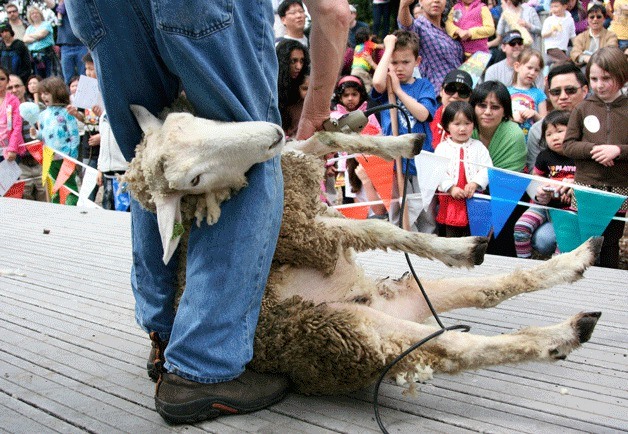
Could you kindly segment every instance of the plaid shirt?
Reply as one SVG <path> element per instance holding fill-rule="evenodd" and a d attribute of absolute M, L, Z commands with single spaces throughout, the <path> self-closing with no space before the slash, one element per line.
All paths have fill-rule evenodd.
<path fill-rule="evenodd" d="M 447 73 L 457 68 L 461 65 L 463 57 L 463 52 L 461 44 L 453 39 L 442 29 L 435 26 L 423 16 L 419 16 L 410 27 L 406 27 L 399 24 L 400 28 L 414 32 L 418 34 L 420 42 L 419 54 L 422 58 L 419 68 L 422 77 L 428 79 L 434 87 L 436 94 L 439 93 L 444 78 Z"/>

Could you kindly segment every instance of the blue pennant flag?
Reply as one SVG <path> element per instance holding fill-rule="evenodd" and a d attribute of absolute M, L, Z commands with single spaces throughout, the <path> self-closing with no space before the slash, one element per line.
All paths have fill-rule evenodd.
<path fill-rule="evenodd" d="M 627 197 L 596 190 L 597 191 L 580 190 L 576 189 L 575 193 L 578 206 L 578 218 L 580 237 L 582 242 L 593 236 L 600 236 L 604 231 Z"/>
<path fill-rule="evenodd" d="M 561 253 L 566 253 L 571 251 L 578 247 L 581 243 L 580 232 L 578 220 L 578 215 L 572 212 L 559 209 L 550 208 L 548 209 L 551 221 L 555 232 L 558 248 Z"/>
<path fill-rule="evenodd" d="M 517 174 L 512 174 L 493 169 L 488 167 L 489 185 L 491 197 L 492 219 L 494 236 L 497 237 L 506 222 L 517 205 L 530 182 L 528 178 L 522 177 Z"/>
<path fill-rule="evenodd" d="M 490 232 L 492 224 L 491 211 L 491 202 L 487 199 L 471 198 L 466 201 L 471 236 L 488 236 Z"/>

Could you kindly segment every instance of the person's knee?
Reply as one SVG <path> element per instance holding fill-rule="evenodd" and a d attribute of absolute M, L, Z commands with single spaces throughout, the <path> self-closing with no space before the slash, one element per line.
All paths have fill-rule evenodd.
<path fill-rule="evenodd" d="M 532 244 L 534 249 L 541 254 L 546 255 L 550 255 L 555 252 L 556 246 L 556 238 L 553 226 L 550 222 L 546 222 L 538 228 L 535 232 L 532 237 Z"/>

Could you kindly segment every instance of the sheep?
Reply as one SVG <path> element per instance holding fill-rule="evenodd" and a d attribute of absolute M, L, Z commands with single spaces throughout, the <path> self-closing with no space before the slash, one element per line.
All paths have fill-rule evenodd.
<path fill-rule="evenodd" d="M 356 252 L 372 249 L 395 250 L 439 260 L 450 266 L 467 267 L 481 264 L 488 240 L 482 237 L 440 238 L 434 235 L 407 232 L 387 222 L 376 220 L 349 220 L 319 200 L 322 165 L 317 157 L 333 151 L 364 152 L 388 158 L 411 157 L 419 151 L 424 136 L 370 137 L 321 131 L 306 141 L 285 142 L 280 129 L 273 124 L 259 123 L 234 124 L 199 119 L 188 113 L 170 113 L 163 122 L 141 107 L 132 108 L 145 135 L 126 176 L 131 191 L 144 207 L 166 217 L 163 237 L 166 262 L 174 250 L 170 243 L 176 223 L 189 228 L 194 218 L 214 222 L 219 216 L 219 203 L 246 185 L 245 174 L 249 167 L 281 152 L 285 194 L 284 217 L 261 309 L 250 366 L 257 371 L 282 373 L 290 377 L 296 391 L 306 394 L 338 394 L 357 390 L 372 384 L 386 365 L 413 344 L 439 329 L 429 323 L 432 316 L 415 280 L 408 273 L 397 279 L 371 279 L 356 261 Z M 417 349 L 390 370 L 392 378 L 423 379 L 434 373 L 455 373 L 499 364 L 562 359 L 590 338 L 601 312 L 580 313 L 561 323 L 546 327 L 530 327 L 511 334 L 490 337 L 449 331 Z M 586 268 L 592 265 L 601 247 L 601 238 L 592 238 L 571 253 L 560 255 L 533 268 L 489 277 L 467 277 L 425 281 L 424 286 L 437 313 L 465 307 L 488 308 L 516 295 L 579 280 Z M 215 182 L 226 178 L 220 168 L 227 166 L 234 183 Z M 185 286 L 185 267 L 181 262 L 179 277 L 181 291 Z M 178 232 L 174 234 L 184 252 L 187 239 Z M 176 158 L 169 148 L 177 148 Z"/>

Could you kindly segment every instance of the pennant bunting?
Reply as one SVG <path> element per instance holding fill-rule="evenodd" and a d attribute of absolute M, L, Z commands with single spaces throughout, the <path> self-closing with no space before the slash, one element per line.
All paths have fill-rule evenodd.
<path fill-rule="evenodd" d="M 491 209 L 491 201 L 486 199 L 472 198 L 466 200 L 467 210 L 471 235 L 476 236 L 489 236 L 492 224 Z"/>
<path fill-rule="evenodd" d="M 436 190 L 446 173 L 449 163 L 449 159 L 441 156 L 437 156 L 430 152 L 422 151 L 419 155 L 415 156 L 415 163 L 417 171 L 417 178 L 422 198 L 422 204 L 423 210 L 426 210 L 433 199 Z"/>
<path fill-rule="evenodd" d="M 336 209 L 341 212 L 344 216 L 351 219 L 355 219 L 362 220 L 367 218 L 369 207 L 369 205 L 362 206 L 355 206 L 340 208 Z"/>
<path fill-rule="evenodd" d="M 25 181 L 18 181 L 15 183 L 5 192 L 4 197 L 6 197 L 22 199 L 25 187 Z"/>
<path fill-rule="evenodd" d="M 583 242 L 593 236 L 600 236 L 604 231 L 623 203 L 626 199 L 625 196 L 599 191 L 579 190 L 575 190 L 575 193 L 578 206 L 578 213 L 577 213 L 580 235 L 580 241 Z"/>
<path fill-rule="evenodd" d="M 89 196 L 96 186 L 97 182 L 98 175 L 98 171 L 94 168 L 88 167 L 85 171 L 79 193 L 79 196 L 77 204 L 79 206 L 86 206 L 91 207 L 90 203 Z"/>
<path fill-rule="evenodd" d="M 61 185 L 58 190 L 59 194 L 59 203 L 62 204 L 66 204 L 68 199 L 68 198 L 71 194 L 70 190 L 64 185 Z"/>
<path fill-rule="evenodd" d="M 578 247 L 581 243 L 579 224 L 578 217 L 574 212 L 558 209 L 549 209 L 549 214 L 556 236 L 558 248 L 563 254 L 571 251 Z"/>
<path fill-rule="evenodd" d="M 37 142 L 32 142 L 25 145 L 28 151 L 31 155 L 39 164 L 43 164 L 43 142 L 39 141 L 35 141 Z"/>
<path fill-rule="evenodd" d="M 362 165 L 370 179 L 376 191 L 384 203 L 387 210 L 390 210 L 390 201 L 392 197 L 393 169 L 394 161 L 387 161 L 382 158 L 375 156 L 370 156 L 366 157 L 362 155 L 357 157 L 358 162 Z"/>
<path fill-rule="evenodd" d="M 491 210 L 494 236 L 497 237 L 508 219 L 517 205 L 518 202 L 525 191 L 530 181 L 529 179 L 514 174 L 508 173 L 490 168 L 488 168 L 489 183 L 489 187 L 492 199 L 491 202 Z"/>
<path fill-rule="evenodd" d="M 22 171 L 16 161 L 1 160 L 0 163 L 0 196 L 3 196 L 19 179 L 22 173 Z"/>
<path fill-rule="evenodd" d="M 66 182 L 74 172 L 76 164 L 68 159 L 64 158 L 56 178 L 53 189 L 53 193 L 55 193 L 59 190 L 60 186 L 66 183 Z"/>
<path fill-rule="evenodd" d="M 47 146 L 43 146 L 42 169 L 42 185 L 46 185 L 49 174 L 51 164 L 53 159 L 54 151 L 53 149 Z M 49 188 L 50 193 L 51 193 L 49 197 L 53 196 L 52 195 L 52 187 Z"/>

